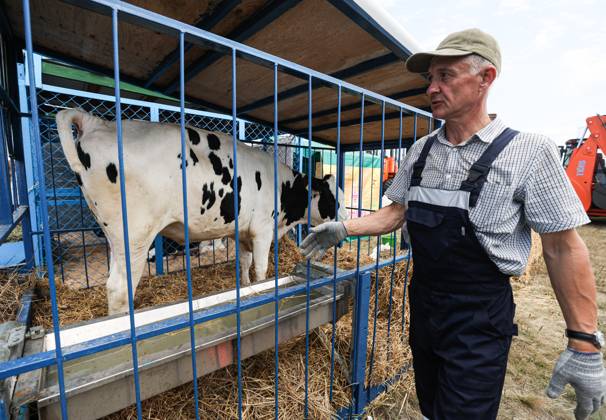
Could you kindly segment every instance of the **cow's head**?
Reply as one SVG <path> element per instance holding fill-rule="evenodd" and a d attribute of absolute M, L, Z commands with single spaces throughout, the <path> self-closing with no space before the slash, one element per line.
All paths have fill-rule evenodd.
<path fill-rule="evenodd" d="M 318 225 L 326 221 L 335 220 L 335 200 L 337 188 L 336 183 L 336 178 L 331 174 L 320 179 L 316 178 L 312 178 L 312 191 L 311 214 L 311 219 L 312 225 Z M 349 217 L 344 204 L 344 194 L 343 190 L 339 188 L 338 199 L 339 197 L 338 212 L 338 220 L 345 220 Z"/>

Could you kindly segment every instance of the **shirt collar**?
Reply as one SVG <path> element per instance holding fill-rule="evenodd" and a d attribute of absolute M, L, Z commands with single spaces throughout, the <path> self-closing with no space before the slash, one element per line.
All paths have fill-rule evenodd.
<path fill-rule="evenodd" d="M 458 147 L 463 146 L 471 142 L 475 139 L 477 139 L 485 143 L 489 144 L 506 128 L 502 121 L 498 117 L 493 120 L 487 125 L 474 134 L 471 138 L 464 142 L 456 146 L 449 142 L 445 134 L 445 126 L 440 127 L 437 131 L 437 140 L 441 143 L 448 145 L 452 147 Z"/>

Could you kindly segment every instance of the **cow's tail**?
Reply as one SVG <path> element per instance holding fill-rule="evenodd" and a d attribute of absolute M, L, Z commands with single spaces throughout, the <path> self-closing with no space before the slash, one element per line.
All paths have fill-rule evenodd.
<path fill-rule="evenodd" d="M 78 109 L 65 109 L 57 113 L 56 120 L 58 133 L 63 151 L 72 170 L 76 172 L 80 171 L 84 168 L 78 156 L 76 145 L 77 139 L 81 137 L 85 130 L 85 120 L 90 117 L 88 113 Z M 76 127 L 77 133 L 77 137 L 75 140 L 72 131 L 72 125 Z"/>

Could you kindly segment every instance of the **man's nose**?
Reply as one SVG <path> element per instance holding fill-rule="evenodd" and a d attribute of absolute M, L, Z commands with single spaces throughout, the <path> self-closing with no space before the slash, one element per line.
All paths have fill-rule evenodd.
<path fill-rule="evenodd" d="M 433 93 L 437 93 L 439 92 L 439 88 L 437 83 L 434 81 L 432 81 L 427 88 L 426 92 L 430 97 Z"/>

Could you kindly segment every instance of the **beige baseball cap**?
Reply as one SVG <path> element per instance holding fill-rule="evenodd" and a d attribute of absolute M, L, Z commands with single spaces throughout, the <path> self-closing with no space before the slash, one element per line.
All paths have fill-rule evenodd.
<path fill-rule="evenodd" d="M 414 73 L 424 73 L 428 71 L 432 57 L 439 56 L 452 57 L 469 55 L 473 53 L 480 55 L 494 65 L 500 74 L 501 64 L 501 56 L 499 47 L 497 41 L 490 35 L 476 28 L 472 28 L 450 34 L 439 44 L 436 50 L 432 51 L 416 53 L 409 57 L 406 63 L 407 70 Z"/>

